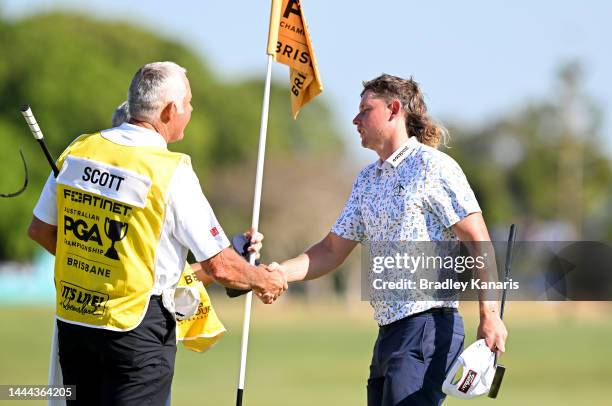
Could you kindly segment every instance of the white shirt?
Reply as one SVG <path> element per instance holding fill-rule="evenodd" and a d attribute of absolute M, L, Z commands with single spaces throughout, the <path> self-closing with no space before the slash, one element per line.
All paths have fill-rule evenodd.
<path fill-rule="evenodd" d="M 184 268 L 188 250 L 192 252 L 198 262 L 204 261 L 229 246 L 229 242 L 218 222 L 209 203 L 203 193 L 198 179 L 192 168 L 190 163 L 182 163 L 176 169 L 168 187 L 165 217 L 157 249 L 154 268 L 155 274 L 155 281 L 152 294 L 164 294 L 164 302 L 169 309 L 173 306 L 168 302 Z M 118 127 L 102 131 L 102 136 L 106 139 L 120 145 L 135 147 L 156 146 L 167 148 L 167 144 L 164 138 L 156 132 L 142 127 L 125 123 Z M 56 181 L 52 172 L 44 187 L 33 213 L 40 220 L 48 224 L 57 225 Z"/>
<path fill-rule="evenodd" d="M 420 143 L 413 136 L 384 161 L 379 160 L 363 169 L 357 177 L 349 198 L 331 231 L 342 238 L 363 242 L 440 241 L 456 241 L 457 237 L 450 227 L 471 213 L 481 211 L 476 198 L 462 170 L 452 158 L 438 150 Z M 410 315 L 436 307 L 458 307 L 457 301 L 421 301 L 416 291 L 411 300 L 371 301 L 375 312 L 374 316 L 379 325 L 385 325 Z"/>

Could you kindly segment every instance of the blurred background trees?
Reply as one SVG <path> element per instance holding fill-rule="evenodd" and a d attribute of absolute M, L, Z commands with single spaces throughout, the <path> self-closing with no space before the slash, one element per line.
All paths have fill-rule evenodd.
<path fill-rule="evenodd" d="M 221 221 L 226 219 L 231 228 L 245 229 L 250 222 L 250 210 L 227 212 L 222 208 L 238 194 L 250 201 L 259 127 L 263 82 L 256 80 L 227 83 L 219 81 L 201 59 L 183 45 L 162 39 L 144 30 L 121 23 L 102 22 L 78 15 L 47 14 L 29 18 L 10 24 L 0 20 L 0 47 L 3 56 L 0 62 L 0 130 L 3 142 L 0 163 L 3 175 L 0 181 L 0 190 L 11 190 L 22 181 L 18 150 L 23 147 L 31 173 L 31 182 L 26 193 L 15 199 L 3 199 L 0 221 L 0 260 L 30 258 L 36 247 L 25 235 L 33 207 L 49 172 L 48 166 L 19 114 L 19 104 L 30 103 L 44 134 L 51 151 L 56 158 L 77 135 L 110 127 L 111 113 L 125 99 L 129 82 L 135 71 L 145 63 L 160 60 L 172 60 L 187 68 L 192 89 L 194 112 L 184 140 L 170 148 L 191 154 L 194 168 L 200 177 L 206 192 L 216 191 L 213 207 L 219 207 Z M 273 104 L 269 121 L 268 144 L 270 156 L 283 156 L 286 166 L 292 167 L 291 156 L 313 161 L 325 150 L 342 155 L 342 143 L 331 123 L 331 111 L 318 100 L 310 104 L 295 123 L 290 117 L 288 89 L 274 85 L 272 91 Z M 237 186 L 228 189 L 223 182 L 211 182 L 229 168 L 239 166 Z"/>
<path fill-rule="evenodd" d="M 543 100 L 527 102 L 522 106 L 475 129 L 469 129 L 456 126 L 451 128 L 451 149 L 446 151 L 460 163 L 473 187 L 490 226 L 504 225 L 514 221 L 522 225 L 521 238 L 525 240 L 571 240 L 578 239 L 593 240 L 609 238 L 612 234 L 612 218 L 610 214 L 612 174 L 606 143 L 600 133 L 602 118 L 597 105 L 582 89 L 582 67 L 577 61 L 561 64 L 558 74 L 558 86 Z M 499 239 L 504 240 L 504 235 L 500 233 Z"/>
<path fill-rule="evenodd" d="M 125 23 L 99 21 L 84 16 L 53 13 L 10 22 L 0 19 L 0 130 L 3 146 L 0 150 L 0 192 L 18 189 L 23 177 L 17 150 L 24 148 L 32 179 L 27 191 L 18 198 L 0 200 L 0 261 L 28 261 L 38 248 L 24 235 L 34 206 L 49 170 L 19 113 L 19 104 L 30 103 L 55 157 L 78 135 L 109 127 L 112 112 L 126 97 L 127 86 L 135 70 L 146 62 L 170 59 L 186 67 L 192 88 L 194 112 L 184 140 L 170 148 L 190 154 L 204 190 L 228 235 L 247 229 L 250 221 L 256 152 L 263 86 L 260 78 L 229 82 L 219 80 L 202 58 L 183 45 Z M 550 94 L 475 126 L 447 122 L 452 137 L 448 148 L 441 149 L 459 161 L 476 193 L 493 234 L 504 240 L 509 222 L 523 224 L 521 238 L 603 239 L 612 237 L 611 193 L 612 170 L 599 133 L 601 118 L 597 105 L 581 89 L 583 74 L 577 62 L 560 67 L 558 85 Z M 283 259 L 296 254 L 326 234 L 348 196 L 354 177 L 363 164 L 349 156 L 333 120 L 334 112 L 318 98 L 303 109 L 297 122 L 291 119 L 285 77 L 273 85 L 268 133 L 268 147 L 260 228 L 268 237 L 263 260 Z M 348 279 L 345 272 L 311 285 L 309 296 L 319 292 L 359 290 L 359 270 L 353 269 Z M 355 254 L 346 269 L 357 263 L 359 254 Z"/>

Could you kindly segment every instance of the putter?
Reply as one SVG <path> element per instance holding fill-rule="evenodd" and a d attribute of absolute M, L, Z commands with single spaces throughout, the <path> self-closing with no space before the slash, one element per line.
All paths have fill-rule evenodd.
<path fill-rule="evenodd" d="M 489 398 L 495 399 L 497 396 L 506 370 L 505 366 L 501 364 L 497 364 L 497 353 L 494 360 L 494 364 L 496 367 L 495 372 L 488 395 Z M 510 230 L 508 241 L 506 254 L 505 269 L 504 282 L 508 282 L 512 259 L 512 253 L 516 236 L 516 226 L 512 223 Z M 500 314 L 500 319 L 503 319 L 506 298 L 507 290 L 504 288 L 502 295 Z"/>

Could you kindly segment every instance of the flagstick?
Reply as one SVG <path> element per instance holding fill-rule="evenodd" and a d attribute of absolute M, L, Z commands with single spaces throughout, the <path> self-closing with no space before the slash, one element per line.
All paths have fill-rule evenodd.
<path fill-rule="evenodd" d="M 269 105 L 271 81 L 271 72 L 273 59 L 272 55 L 268 55 L 268 61 L 262 108 L 257 165 L 251 226 L 256 232 L 259 224 L 259 219 L 264 165 L 268 118 Z M 241 357 L 237 393 L 236 406 L 241 406 L 242 402 L 244 387 L 248 345 L 252 299 L 252 291 L 246 294 L 245 303 L 241 351 Z M 250 255 L 250 264 L 255 265 L 255 255 Z"/>

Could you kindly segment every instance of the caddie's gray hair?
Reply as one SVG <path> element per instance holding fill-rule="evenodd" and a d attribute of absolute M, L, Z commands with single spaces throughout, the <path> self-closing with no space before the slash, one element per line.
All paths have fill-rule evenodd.
<path fill-rule="evenodd" d="M 119 105 L 113 113 L 112 118 L 112 125 L 113 127 L 117 127 L 126 122 L 129 120 L 129 114 L 128 103 L 129 102 L 125 101 Z"/>
<path fill-rule="evenodd" d="M 132 80 L 128 92 L 128 108 L 130 116 L 135 119 L 147 121 L 154 121 L 160 112 L 168 103 L 173 102 L 176 106 L 178 112 L 183 113 L 183 100 L 187 92 L 185 81 L 186 69 L 173 62 L 166 61 L 146 64 L 137 71 Z"/>

